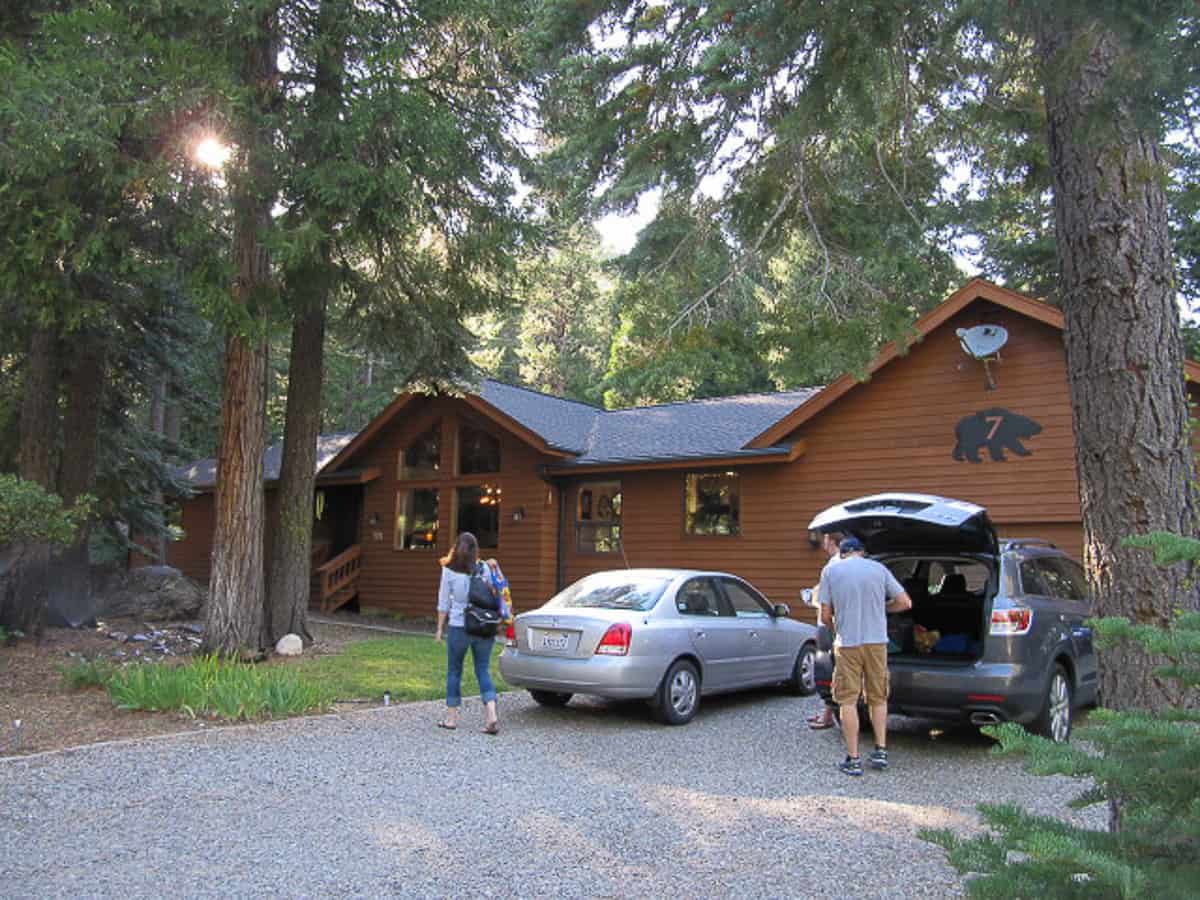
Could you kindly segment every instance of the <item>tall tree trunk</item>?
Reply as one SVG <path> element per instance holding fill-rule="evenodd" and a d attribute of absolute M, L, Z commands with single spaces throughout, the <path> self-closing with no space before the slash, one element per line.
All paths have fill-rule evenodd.
<path fill-rule="evenodd" d="M 164 435 L 166 411 L 167 375 L 164 370 L 159 376 L 154 385 L 149 412 L 148 430 L 159 436 Z M 164 497 L 161 486 L 156 485 L 151 492 L 149 500 L 156 513 L 155 517 L 160 531 L 149 538 L 148 546 L 157 565 L 165 564 L 166 554 L 165 535 L 161 529 L 165 527 L 165 518 L 163 513 Z"/>
<path fill-rule="evenodd" d="M 314 197 L 311 212 L 324 237 L 311 266 L 292 279 L 301 304 L 294 314 L 288 385 L 284 446 L 279 485 L 278 520 L 271 529 L 272 549 L 268 596 L 269 636 L 273 642 L 288 633 L 296 633 L 308 641 L 307 616 L 309 601 L 316 449 L 321 423 L 321 399 L 326 308 L 335 279 L 331 247 L 332 219 Z M 342 94 L 349 11 L 346 0 L 321 0 L 317 19 L 318 43 L 309 137 L 304 143 L 305 156 L 314 163 L 325 160 L 329 151 L 322 142 L 329 129 L 338 128 L 343 106 Z"/>
<path fill-rule="evenodd" d="M 63 423 L 63 447 L 58 482 L 59 491 L 67 507 L 72 506 L 94 486 L 97 465 L 100 422 L 107 368 L 107 345 L 102 335 L 91 331 L 77 333 L 72 343 L 72 365 L 65 384 L 67 398 Z M 73 544 L 56 553 L 49 582 L 48 605 L 51 623 L 76 627 L 95 619 L 91 596 L 88 544 L 90 528 L 82 526 Z"/>
<path fill-rule="evenodd" d="M 56 329 L 49 327 L 37 327 L 31 335 L 27 371 L 22 397 L 18 467 L 20 478 L 37 483 L 48 491 L 56 492 L 58 418 L 58 395 L 60 375 L 59 335 Z"/>
<path fill-rule="evenodd" d="M 1132 64 L 1117 35 L 1095 22 L 1050 12 L 1039 24 L 1037 43 L 1043 66 L 1068 369 L 1076 438 L 1086 559 L 1098 614 L 1126 616 L 1139 623 L 1166 625 L 1177 607 L 1197 609 L 1197 590 L 1183 565 L 1166 570 L 1154 566 L 1149 554 L 1122 546 L 1126 536 L 1160 530 L 1194 536 L 1197 528 L 1197 497 L 1192 482 L 1195 458 L 1189 443 L 1182 345 L 1161 161 L 1155 137 L 1138 124 L 1130 97 L 1112 97 L 1116 67 Z M 1183 701 L 1177 687 L 1152 675 L 1156 661 L 1136 648 L 1107 648 L 1100 658 L 1102 699 L 1106 707 L 1160 710 Z"/>
<path fill-rule="evenodd" d="M 18 473 L 21 478 L 35 482 L 50 492 L 56 491 L 56 452 L 58 432 L 58 397 L 60 360 L 58 331 L 53 327 L 39 326 L 31 333 L 27 367 L 22 396 L 18 458 Z M 41 542 L 16 544 L 6 549 L 0 567 L 4 575 L 0 588 L 0 624 L 39 637 L 44 627 L 47 601 L 47 579 L 51 547 Z"/>
<path fill-rule="evenodd" d="M 325 325 L 325 291 L 323 286 L 316 289 L 306 308 L 296 312 L 293 328 L 289 369 L 284 443 L 279 483 L 277 520 L 269 530 L 272 542 L 271 565 L 267 591 L 269 639 L 273 643 L 287 633 L 299 634 L 307 642 L 312 641 L 306 625 L 309 600 L 316 452 L 321 422 L 321 398 Z"/>
<path fill-rule="evenodd" d="M 263 242 L 275 196 L 274 179 L 269 158 L 272 138 L 268 117 L 277 92 L 275 7 L 271 4 L 257 13 L 253 30 L 243 44 L 242 84 L 256 96 L 241 135 L 243 170 L 234 176 L 234 225 L 233 252 L 236 275 L 232 301 L 245 312 L 230 327 L 226 342 L 215 499 L 215 523 L 209 593 L 205 619 L 205 647 L 224 656 L 258 651 L 261 647 L 264 597 L 263 529 L 264 525 L 263 454 L 265 449 L 266 345 L 266 304 L 263 296 L 271 290 L 270 262 Z"/>

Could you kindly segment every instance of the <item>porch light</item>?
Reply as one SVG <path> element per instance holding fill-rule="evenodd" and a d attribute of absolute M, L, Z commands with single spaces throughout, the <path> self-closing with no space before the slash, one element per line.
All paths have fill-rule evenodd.
<path fill-rule="evenodd" d="M 820 547 L 822 540 L 822 536 L 820 532 L 811 529 L 808 533 L 808 542 L 813 549 Z"/>

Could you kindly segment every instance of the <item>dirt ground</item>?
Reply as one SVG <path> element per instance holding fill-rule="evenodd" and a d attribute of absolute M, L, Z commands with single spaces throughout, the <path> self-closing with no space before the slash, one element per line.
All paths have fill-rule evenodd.
<path fill-rule="evenodd" d="M 198 623 L 155 625 L 116 619 L 99 622 L 99 627 L 78 629 L 48 628 L 40 641 L 23 639 L 0 646 L 0 756 L 14 756 L 107 741 L 142 737 L 223 726 L 221 721 L 196 719 L 181 713 L 132 712 L 115 709 L 106 692 L 98 688 L 71 690 L 64 685 L 62 670 L 82 658 L 104 658 L 117 663 L 148 657 L 170 664 L 187 658 L 197 648 Z M 333 653 L 349 642 L 380 636 L 379 628 L 424 630 L 425 623 L 406 623 L 340 613 L 337 624 L 309 623 L 315 642 L 304 655 Z"/>

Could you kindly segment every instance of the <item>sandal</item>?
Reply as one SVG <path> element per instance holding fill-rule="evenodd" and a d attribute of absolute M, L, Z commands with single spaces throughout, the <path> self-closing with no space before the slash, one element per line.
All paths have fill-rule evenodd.
<path fill-rule="evenodd" d="M 835 724 L 833 720 L 827 721 L 819 719 L 809 719 L 807 725 L 812 730 L 823 730 L 833 728 Z"/>
<path fill-rule="evenodd" d="M 482 730 L 482 733 L 490 735 L 498 735 L 499 731 L 499 724 L 497 720 L 484 726 Z"/>
<path fill-rule="evenodd" d="M 455 724 L 451 724 L 444 720 L 437 721 L 437 727 L 448 730 L 456 730 L 458 726 Z"/>

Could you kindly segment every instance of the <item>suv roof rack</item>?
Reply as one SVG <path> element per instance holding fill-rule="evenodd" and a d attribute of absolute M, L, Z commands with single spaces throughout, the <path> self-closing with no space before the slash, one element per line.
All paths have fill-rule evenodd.
<path fill-rule="evenodd" d="M 1053 549 L 1058 549 L 1055 544 L 1048 540 L 1039 538 L 1013 538 L 1000 541 L 1002 550 L 1008 551 L 1030 546 L 1036 546 L 1047 547 Z"/>

